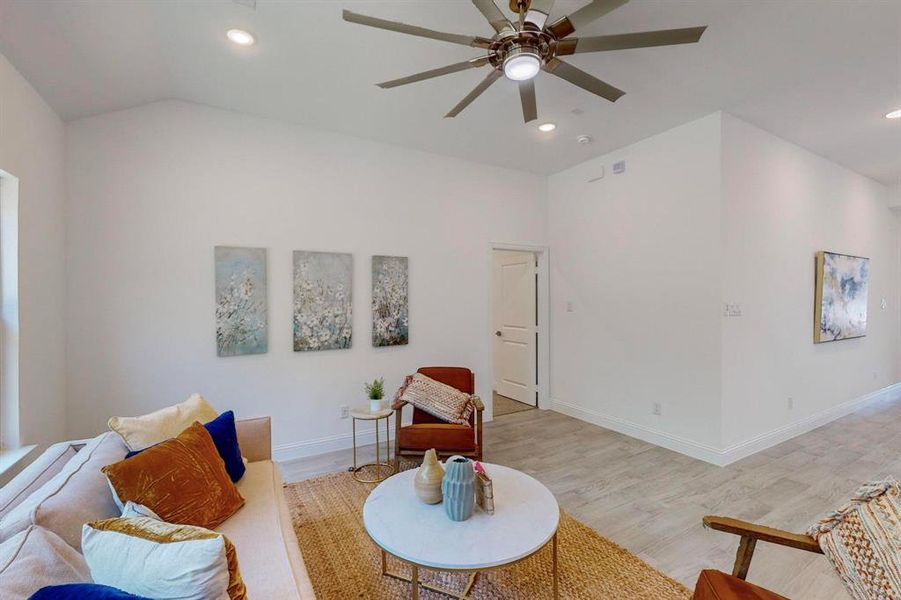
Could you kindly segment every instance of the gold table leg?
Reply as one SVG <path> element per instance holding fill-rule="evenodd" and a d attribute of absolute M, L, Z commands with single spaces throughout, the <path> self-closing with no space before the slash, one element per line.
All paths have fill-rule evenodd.
<path fill-rule="evenodd" d="M 420 587 L 449 596 L 458 600 L 466 600 L 470 598 L 469 594 L 479 574 L 477 571 L 471 573 L 462 592 L 458 592 L 438 586 L 419 581 L 419 567 L 411 563 L 407 563 L 411 568 L 411 576 L 407 576 L 389 571 L 387 567 L 387 553 L 381 549 L 381 555 L 382 575 L 394 578 L 411 584 L 411 593 L 414 600 L 419 597 L 419 589 Z"/>
<path fill-rule="evenodd" d="M 557 600 L 559 596 L 558 595 L 558 544 L 557 533 L 555 532 L 552 543 L 552 562 L 553 594 L 553 598 Z"/>
<path fill-rule="evenodd" d="M 387 565 L 387 551 L 380 549 L 381 557 L 381 567 L 382 575 L 394 578 L 411 584 L 411 593 L 413 600 L 419 600 L 420 587 L 449 596 L 458 600 L 469 600 L 472 589 L 480 573 L 479 571 L 472 571 L 462 592 L 455 591 L 419 581 L 419 565 L 400 559 L 400 561 L 410 565 L 412 575 L 408 576 L 389 571 Z M 559 586 L 558 569 L 559 565 L 558 554 L 558 535 L 556 531 L 551 539 L 552 549 L 552 590 L 554 600 L 559 600 Z M 504 565 L 505 568 L 511 565 Z"/>
<path fill-rule="evenodd" d="M 364 483 L 378 483 L 385 480 L 389 476 L 396 472 L 396 467 L 390 461 L 390 452 L 387 439 L 388 435 L 388 419 L 386 416 L 386 449 L 388 453 L 384 462 L 381 459 L 380 436 L 379 419 L 375 419 L 376 447 L 376 462 L 358 465 L 357 460 L 355 431 L 356 419 L 353 419 L 353 432 L 352 436 L 353 440 L 353 466 L 350 470 L 355 480 Z M 375 467 L 376 473 L 374 478 L 365 476 L 360 473 L 366 467 Z"/>
<path fill-rule="evenodd" d="M 385 437 L 386 455 L 386 463 L 393 465 L 393 472 L 396 473 L 398 466 L 392 462 L 391 458 L 390 437 L 390 416 L 385 417 L 386 423 L 386 433 Z"/>

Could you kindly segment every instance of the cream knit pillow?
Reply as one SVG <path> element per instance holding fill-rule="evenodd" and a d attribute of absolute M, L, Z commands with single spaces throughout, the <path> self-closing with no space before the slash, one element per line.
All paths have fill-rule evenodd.
<path fill-rule="evenodd" d="M 108 422 L 109 429 L 119 435 L 131 451 L 139 451 L 179 435 L 183 431 L 196 421 L 204 424 L 216 418 L 218 414 L 200 394 L 193 394 L 184 402 L 139 417 L 111 417 Z"/>
<path fill-rule="evenodd" d="M 404 385 L 399 389 L 395 397 L 395 402 L 406 402 L 436 417 L 449 423 L 468 425 L 470 416 L 474 409 L 472 396 L 453 387 L 437 381 L 418 372 L 405 379 Z"/>

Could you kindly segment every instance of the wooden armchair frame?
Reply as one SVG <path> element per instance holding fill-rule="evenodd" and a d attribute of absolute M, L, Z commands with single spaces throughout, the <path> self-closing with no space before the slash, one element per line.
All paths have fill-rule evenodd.
<path fill-rule="evenodd" d="M 474 430 L 475 440 L 475 449 L 472 451 L 444 451 L 440 449 L 436 449 L 436 453 L 439 458 L 447 458 L 453 455 L 458 455 L 473 459 L 478 461 L 482 461 L 483 439 L 483 417 L 484 405 L 479 396 L 473 396 L 472 400 L 475 408 Z M 402 456 L 423 456 L 426 451 L 422 450 L 402 449 L 400 446 L 399 436 L 395 435 L 395 459 L 397 460 Z M 395 431 L 399 431 L 402 426 L 402 413 L 403 407 L 409 404 L 405 402 L 398 402 L 392 406 L 395 410 Z"/>
<path fill-rule="evenodd" d="M 804 534 L 799 534 L 755 524 L 731 518 L 715 516 L 707 516 L 703 518 L 704 527 L 741 536 L 733 568 L 732 575 L 742 580 L 746 579 L 757 541 L 762 541 L 807 551 L 818 554 L 824 554 L 819 545 L 812 537 Z"/>

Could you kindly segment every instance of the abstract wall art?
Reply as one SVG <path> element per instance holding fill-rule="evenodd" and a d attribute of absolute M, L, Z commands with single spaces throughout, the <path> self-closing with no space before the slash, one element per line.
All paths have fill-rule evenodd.
<path fill-rule="evenodd" d="M 409 338 L 408 294 L 408 257 L 372 256 L 372 342 L 374 347 L 407 345 Z"/>
<path fill-rule="evenodd" d="M 341 349 L 350 348 L 352 343 L 352 279 L 353 263 L 351 254 L 301 251 L 294 251 L 293 256 L 294 290 L 293 343 L 295 352 Z"/>
<path fill-rule="evenodd" d="M 268 349 L 267 300 L 267 250 L 262 248 L 216 246 L 214 250 L 215 263 L 216 319 L 216 333 L 217 355 L 221 357 L 241 355 L 266 353 Z"/>
<path fill-rule="evenodd" d="M 814 335 L 814 343 L 820 343 L 866 336 L 869 271 L 869 259 L 830 252 L 821 251 L 816 254 L 816 289 Z"/>

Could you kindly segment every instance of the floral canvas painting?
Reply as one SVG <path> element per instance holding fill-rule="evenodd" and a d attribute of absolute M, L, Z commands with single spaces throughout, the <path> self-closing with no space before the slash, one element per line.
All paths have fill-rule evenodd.
<path fill-rule="evenodd" d="M 295 251 L 293 255 L 294 263 L 294 351 L 299 352 L 350 348 L 352 341 L 352 254 Z"/>
<path fill-rule="evenodd" d="M 834 341 L 865 336 L 867 327 L 867 313 L 869 270 L 869 259 L 829 252 L 818 252 L 816 262 L 816 307 L 814 337 L 816 343 Z"/>
<path fill-rule="evenodd" d="M 374 347 L 402 345 L 407 344 L 409 339 L 408 294 L 408 257 L 372 256 L 372 339 Z"/>
<path fill-rule="evenodd" d="M 267 302 L 267 251 L 263 248 L 231 247 L 218 246 L 214 248 L 215 260 L 216 328 L 217 355 L 222 357 L 229 356 L 266 353 L 268 349 Z"/>

